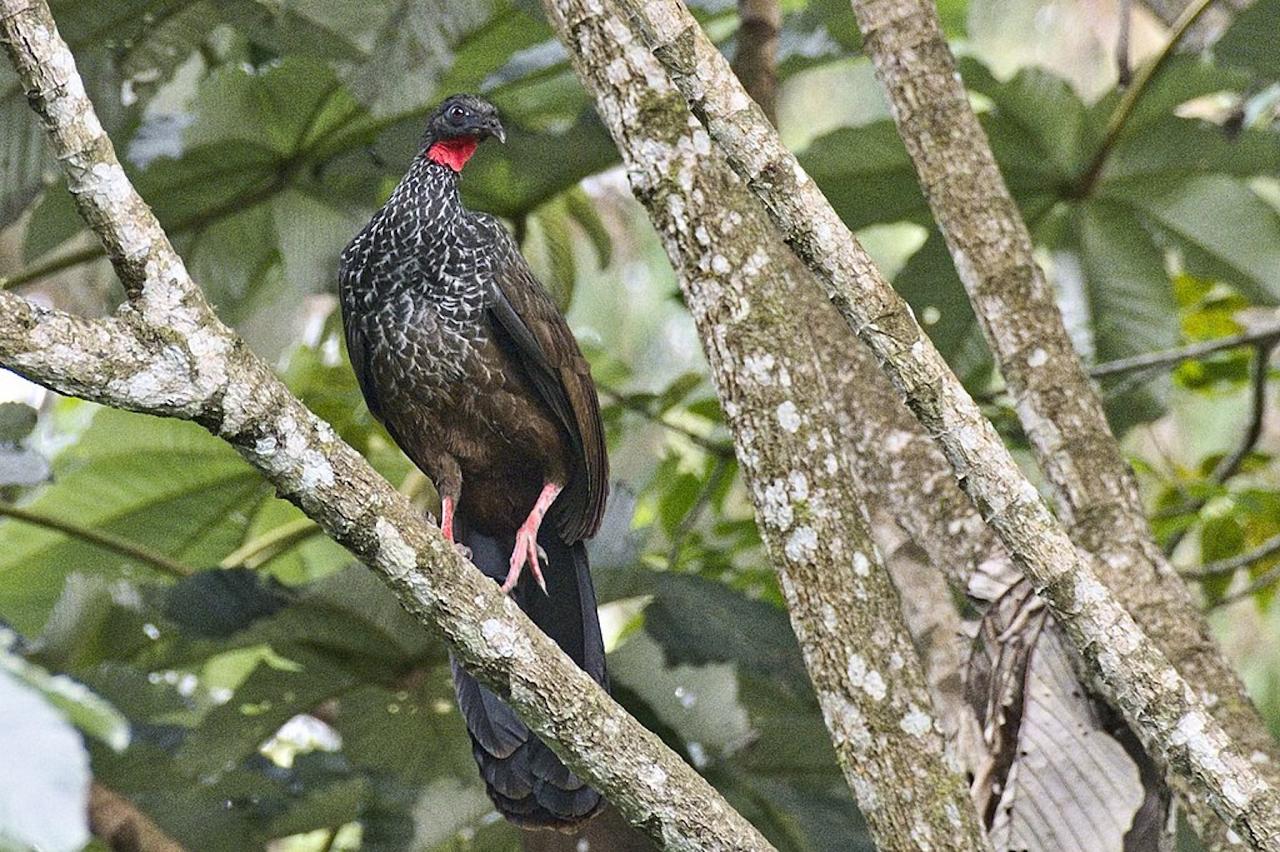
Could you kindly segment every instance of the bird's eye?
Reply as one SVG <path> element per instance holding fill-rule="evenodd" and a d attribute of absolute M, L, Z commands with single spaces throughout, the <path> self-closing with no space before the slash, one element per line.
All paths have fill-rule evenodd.
<path fill-rule="evenodd" d="M 453 106 L 448 112 L 448 118 L 454 123 L 461 121 L 465 116 L 465 110 L 459 106 Z"/>

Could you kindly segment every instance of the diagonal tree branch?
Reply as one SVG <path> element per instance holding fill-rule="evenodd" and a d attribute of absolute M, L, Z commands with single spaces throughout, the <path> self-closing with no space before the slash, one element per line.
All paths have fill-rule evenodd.
<path fill-rule="evenodd" d="M 795 280 L 808 277 L 756 208 L 745 186 L 714 151 L 675 87 L 619 14 L 590 15 L 587 0 L 546 0 L 545 8 L 624 158 L 634 192 L 648 210 L 675 269 L 708 356 L 756 510 L 758 524 L 779 577 L 794 630 L 842 768 L 880 849 L 892 850 L 988 848 L 964 784 L 947 762 L 922 670 L 904 623 L 898 597 L 867 529 L 858 480 L 844 451 L 832 384 L 810 334 L 814 312 L 797 309 L 796 299 L 824 311 L 826 328 L 843 331 L 816 288 L 798 289 Z"/>
<path fill-rule="evenodd" d="M 1099 577 L 1191 684 L 1220 698 L 1214 714 L 1247 752 L 1280 755 L 1232 668 L 1210 640 L 1208 626 L 1190 594 L 1153 540 L 1133 477 L 1108 426 L 1101 402 L 1071 343 L 1051 289 L 1034 258 L 1032 239 L 1002 176 L 960 79 L 932 0 L 853 0 L 854 11 L 899 131 L 1009 389 L 1036 458 L 1059 499 L 1058 506 L 1074 541 L 1094 556 Z M 1213 0 L 1196 0 L 1158 60 L 1143 67 L 1122 101 L 1085 181 L 1095 180 L 1124 123 L 1186 29 Z M 1181 791 L 1201 827 L 1217 823 L 1199 796 L 1183 787 Z"/>
<path fill-rule="evenodd" d="M 1052 610 L 1106 692 L 1150 750 L 1180 776 L 1204 791 L 1215 810 L 1240 836 L 1262 848 L 1280 848 L 1280 797 L 1229 739 L 1191 688 L 1103 585 L 1020 471 L 995 432 L 925 335 L 906 306 L 885 281 L 816 186 L 782 144 L 685 7 L 673 0 L 623 0 L 659 59 L 730 162 L 761 201 L 792 249 L 814 270 L 845 319 L 876 356 L 919 419 L 942 446 L 964 486 Z"/>
<path fill-rule="evenodd" d="M 0 0 L 0 39 L 49 135 L 80 211 L 105 244 L 130 300 L 113 319 L 92 322 L 37 307 L 11 293 L 0 293 L 0 363 L 53 389 L 128 409 L 195 420 L 226 440 L 330 535 L 382 576 L 411 614 L 440 634 L 476 677 L 509 700 L 521 717 L 556 749 L 570 767 L 602 790 L 626 817 L 669 849 L 770 849 L 769 844 L 696 773 L 624 711 L 441 537 L 411 505 L 288 391 L 265 364 L 216 318 L 150 211 L 125 176 L 87 98 L 73 58 L 59 35 L 44 0 Z"/>

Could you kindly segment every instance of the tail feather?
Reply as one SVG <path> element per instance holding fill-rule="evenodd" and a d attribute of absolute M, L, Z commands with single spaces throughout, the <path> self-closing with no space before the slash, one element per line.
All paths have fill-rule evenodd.
<path fill-rule="evenodd" d="M 527 827 L 547 827 L 568 830 L 597 813 L 603 799 L 572 772 L 520 720 L 505 702 L 477 681 L 456 662 L 452 661 L 455 692 L 473 744 L 473 752 L 491 799 L 508 820 Z M 512 592 L 513 600 L 581 667 L 607 689 L 604 651 L 585 547 L 579 542 L 569 546 L 560 540 L 553 523 L 546 525 L 538 539 L 548 558 L 544 573 L 548 587 L 545 595 L 526 573 Z M 514 536 L 493 536 L 470 531 L 462 524 L 461 539 L 471 549 L 473 562 L 488 576 L 500 582 L 506 574 Z"/>

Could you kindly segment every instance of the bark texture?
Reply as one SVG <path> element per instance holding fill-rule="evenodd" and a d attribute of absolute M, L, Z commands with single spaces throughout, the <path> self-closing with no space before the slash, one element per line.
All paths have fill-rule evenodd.
<path fill-rule="evenodd" d="M 829 329 L 839 323 L 815 288 L 796 286 L 807 277 L 687 108 L 681 95 L 621 15 L 595 14 L 584 0 L 547 0 L 546 7 L 623 156 L 635 194 L 648 209 L 677 274 L 706 349 L 766 545 L 779 576 L 795 630 L 840 763 L 878 844 L 884 850 L 987 848 L 966 788 L 945 751 L 920 665 L 906 629 L 896 591 L 869 534 L 858 492 L 858 479 L 843 449 L 837 399 L 808 330 L 814 318 L 807 308 L 825 309 Z"/>
<path fill-rule="evenodd" d="M 1275 782 L 1275 744 L 1234 671 L 1210 639 L 1209 628 L 1187 587 L 1153 541 L 1133 476 L 1109 428 L 1100 399 L 1073 348 L 1051 290 L 1033 256 L 1032 239 L 1000 173 L 983 130 L 971 106 L 930 0 L 854 0 L 853 8 L 900 133 L 1002 373 L 1014 397 L 1019 417 L 1040 465 L 1055 492 L 1060 515 L 1076 544 L 1096 556 L 1095 568 L 1102 581 L 1192 685 L 1226 729 Z M 1204 803 L 1193 795 L 1186 799 L 1193 809 Z"/>
<path fill-rule="evenodd" d="M 0 39 L 50 137 L 79 209 L 104 243 L 130 299 L 113 318 L 93 322 L 39 307 L 11 293 L 0 293 L 0 364 L 52 389 L 122 408 L 195 420 L 231 444 L 332 537 L 381 575 L 411 614 L 441 635 L 476 677 L 509 700 L 525 722 L 556 749 L 570 767 L 606 794 L 625 816 L 668 849 L 766 850 L 772 847 L 697 774 L 613 701 L 468 562 L 356 453 L 300 403 L 238 337 L 216 318 L 150 211 L 129 182 L 87 98 L 73 59 L 43 0 L 0 0 Z"/>
<path fill-rule="evenodd" d="M 765 206 L 787 243 L 815 271 L 844 318 L 874 353 L 921 422 L 941 444 L 960 481 L 1048 604 L 1113 701 L 1153 754 L 1202 790 L 1220 816 L 1242 837 L 1261 848 L 1280 848 L 1280 797 L 1209 714 L 1204 703 L 1107 590 L 1024 477 L 994 431 L 917 324 L 908 307 L 895 294 L 802 168 L 785 148 L 686 9 L 674 0 L 625 1 L 657 56 L 734 167 Z"/>

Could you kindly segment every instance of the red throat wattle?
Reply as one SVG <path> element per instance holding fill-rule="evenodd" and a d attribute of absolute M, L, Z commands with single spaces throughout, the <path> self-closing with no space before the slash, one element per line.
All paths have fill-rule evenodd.
<path fill-rule="evenodd" d="M 468 138 L 464 137 L 437 142 L 431 145 L 426 153 L 426 157 L 433 162 L 450 168 L 456 172 L 460 172 L 477 148 L 478 142 L 476 138 Z"/>

